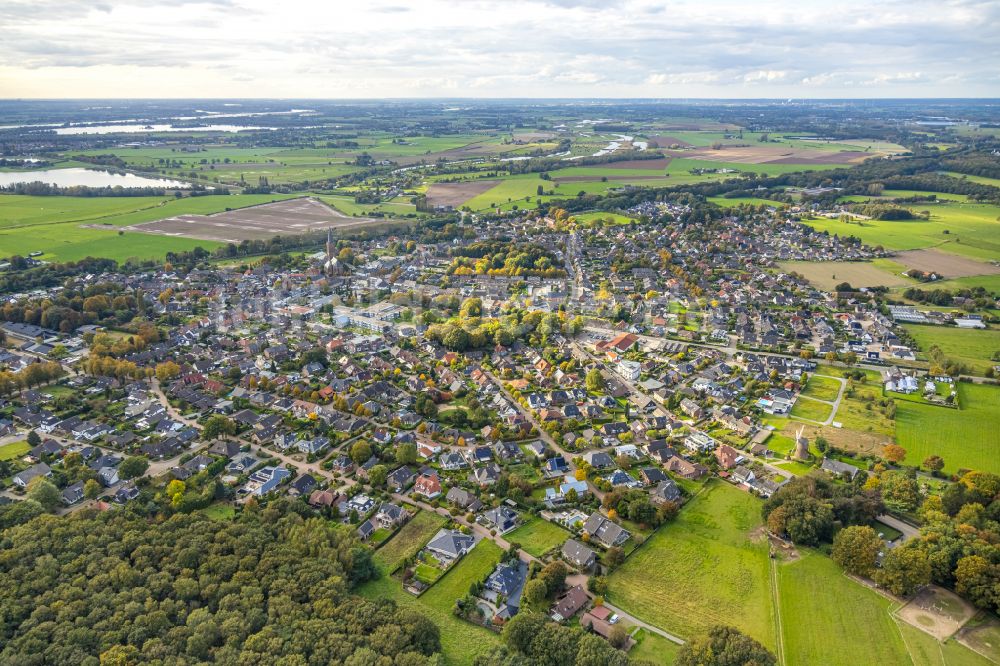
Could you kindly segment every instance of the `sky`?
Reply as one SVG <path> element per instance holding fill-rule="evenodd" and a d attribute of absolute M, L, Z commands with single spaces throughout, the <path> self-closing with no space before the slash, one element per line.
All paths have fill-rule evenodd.
<path fill-rule="evenodd" d="M 0 98 L 373 98 L 396 97 L 499 98 L 508 97 L 735 98 L 1000 97 L 1000 0 L 883 0 L 878 2 L 790 0 L 310 0 L 1 0 L 0 5 Z"/>

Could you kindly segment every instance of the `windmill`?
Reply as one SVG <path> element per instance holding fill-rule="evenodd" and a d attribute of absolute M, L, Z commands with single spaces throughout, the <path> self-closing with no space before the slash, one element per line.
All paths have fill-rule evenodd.
<path fill-rule="evenodd" d="M 809 441 L 804 435 L 804 426 L 801 425 L 796 435 L 795 452 L 794 457 L 799 460 L 809 460 L 810 456 L 809 449 Z"/>

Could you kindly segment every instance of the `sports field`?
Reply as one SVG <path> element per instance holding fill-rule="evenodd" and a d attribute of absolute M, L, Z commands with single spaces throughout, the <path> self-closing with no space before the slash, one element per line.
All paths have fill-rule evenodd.
<path fill-rule="evenodd" d="M 939 347 L 946 357 L 956 360 L 970 366 L 976 374 L 981 374 L 995 364 L 992 360 L 994 354 L 1000 352 L 1000 329 L 963 329 L 951 326 L 917 325 L 904 325 L 904 329 L 913 337 L 919 347 L 921 357 L 926 358 L 928 350 L 933 346 Z"/>
<path fill-rule="evenodd" d="M 1000 387 L 965 383 L 958 383 L 958 393 L 961 410 L 907 401 L 897 401 L 896 422 L 898 443 L 907 450 L 907 464 L 918 464 L 930 455 L 939 455 L 945 460 L 945 472 L 955 472 L 960 468 L 1000 473 L 1000 406 Z"/>
<path fill-rule="evenodd" d="M 660 529 L 629 556 L 625 563 L 609 576 L 609 601 L 642 619 L 683 638 L 691 637 L 715 624 L 723 623 L 736 626 L 773 649 L 776 645 L 775 612 L 769 584 L 768 543 L 750 534 L 761 526 L 759 500 L 724 482 L 710 481 L 703 492 L 685 506 L 676 521 Z"/>

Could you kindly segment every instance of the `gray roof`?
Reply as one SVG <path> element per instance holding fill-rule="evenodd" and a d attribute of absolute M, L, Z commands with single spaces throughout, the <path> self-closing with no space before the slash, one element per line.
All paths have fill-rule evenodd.
<path fill-rule="evenodd" d="M 469 551 L 475 544 L 475 540 L 472 536 L 463 534 L 454 530 L 445 530 L 443 529 L 428 543 L 427 548 L 453 557 L 457 557 Z"/>

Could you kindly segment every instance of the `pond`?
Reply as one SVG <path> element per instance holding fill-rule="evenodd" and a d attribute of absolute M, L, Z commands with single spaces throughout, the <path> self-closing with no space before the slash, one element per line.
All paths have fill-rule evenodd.
<path fill-rule="evenodd" d="M 190 188 L 191 184 L 174 180 L 144 177 L 129 173 L 117 173 L 81 168 L 68 168 L 64 169 L 50 169 L 30 171 L 0 171 L 0 188 L 19 183 L 26 183 L 39 181 L 62 187 L 86 186 L 95 188 L 120 186 L 125 188 L 146 187 L 181 188 Z"/>

